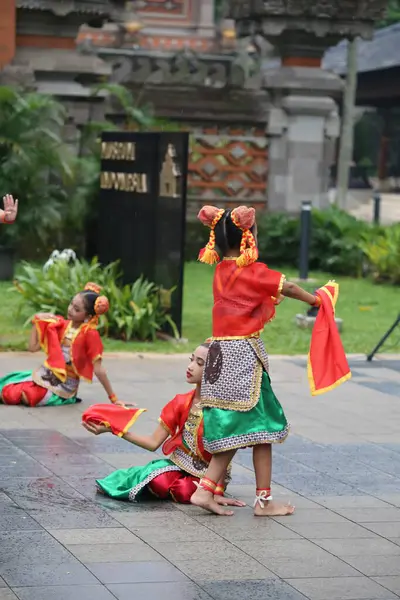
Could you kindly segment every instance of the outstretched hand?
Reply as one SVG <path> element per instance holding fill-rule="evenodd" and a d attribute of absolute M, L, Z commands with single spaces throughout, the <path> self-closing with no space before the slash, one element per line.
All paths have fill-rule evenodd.
<path fill-rule="evenodd" d="M 126 406 L 124 402 L 122 400 L 118 400 L 118 398 L 114 403 L 115 406 L 119 406 L 124 407 Z"/>
<path fill-rule="evenodd" d="M 12 224 L 16 219 L 18 211 L 18 200 L 14 200 L 13 196 L 10 194 L 8 194 L 3 197 L 4 213 L 4 222 Z"/>
<path fill-rule="evenodd" d="M 101 435 L 99 434 L 110 432 L 111 430 L 110 428 L 104 425 L 99 425 L 92 422 L 83 422 L 82 424 L 85 429 L 91 433 L 95 435 Z"/>

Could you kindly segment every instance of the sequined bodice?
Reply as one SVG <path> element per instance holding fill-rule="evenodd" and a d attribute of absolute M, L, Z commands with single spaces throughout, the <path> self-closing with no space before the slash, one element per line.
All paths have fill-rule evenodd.
<path fill-rule="evenodd" d="M 170 458 L 175 464 L 185 471 L 197 477 L 201 478 L 206 472 L 208 465 L 198 454 L 197 444 L 199 428 L 201 424 L 203 415 L 201 409 L 195 406 L 192 406 L 183 431 L 183 446 L 174 451 Z"/>

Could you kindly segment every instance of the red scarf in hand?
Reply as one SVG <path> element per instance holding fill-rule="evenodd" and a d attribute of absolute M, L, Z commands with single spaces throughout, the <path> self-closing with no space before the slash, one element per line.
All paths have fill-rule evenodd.
<path fill-rule="evenodd" d="M 137 419 L 147 409 L 130 408 L 122 406 L 118 406 L 111 404 L 96 404 L 88 408 L 82 415 L 82 422 L 89 423 L 91 422 L 96 425 L 103 425 L 109 427 L 114 435 L 121 437 L 125 434 L 136 421 Z"/>
<path fill-rule="evenodd" d="M 326 285 L 319 289 L 316 293 L 320 299 L 321 303 L 312 332 L 310 348 L 308 359 L 308 377 L 312 396 L 318 395 L 330 391 L 351 378 L 351 372 L 346 357 L 335 320 L 335 307 L 339 293 L 339 285 L 330 280 Z"/>

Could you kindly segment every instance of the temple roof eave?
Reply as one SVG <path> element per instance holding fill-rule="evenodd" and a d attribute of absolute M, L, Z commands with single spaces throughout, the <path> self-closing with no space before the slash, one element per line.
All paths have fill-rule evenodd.
<path fill-rule="evenodd" d="M 359 40 L 357 52 L 358 73 L 364 73 L 374 71 L 378 71 L 400 67 L 400 23 L 376 31 L 371 41 Z M 347 73 L 347 51 L 348 43 L 345 39 L 336 46 L 329 49 L 325 54 L 323 64 L 324 68 L 343 76 Z"/>
<path fill-rule="evenodd" d="M 50 11 L 60 16 L 65 16 L 72 13 L 103 15 L 107 16 L 113 8 L 112 4 L 107 0 L 69 0 L 65 1 L 61 0 L 16 0 L 16 5 L 17 9 L 21 9 L 41 11 Z"/>

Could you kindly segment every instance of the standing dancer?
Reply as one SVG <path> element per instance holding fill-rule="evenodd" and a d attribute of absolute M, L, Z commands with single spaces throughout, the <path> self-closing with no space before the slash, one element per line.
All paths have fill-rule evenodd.
<path fill-rule="evenodd" d="M 0 209 L 0 223 L 11 224 L 15 221 L 17 216 L 18 210 L 18 200 L 14 200 L 13 195 L 8 194 L 3 197 L 3 202 L 4 210 Z"/>
<path fill-rule="evenodd" d="M 204 446 L 213 456 L 209 467 L 190 502 L 218 515 L 233 515 L 215 503 L 213 493 L 219 480 L 238 449 L 253 446 L 253 457 L 256 479 L 256 496 L 254 506 L 254 515 L 259 516 L 291 515 L 294 511 L 293 505 L 272 502 L 271 488 L 272 454 L 271 444 L 283 442 L 289 433 L 289 427 L 284 412 L 271 387 L 267 354 L 260 336 L 265 325 L 274 317 L 276 304 L 285 296 L 313 305 L 321 303 L 319 298 L 307 292 L 294 283 L 287 282 L 283 274 L 269 269 L 265 264 L 256 262 L 258 257 L 255 209 L 242 206 L 231 211 L 206 206 L 199 213 L 199 221 L 211 228 L 209 243 L 199 254 L 199 261 L 209 264 L 216 264 L 219 260 L 216 246 L 225 258 L 216 268 L 213 285 L 214 302 L 213 311 L 213 336 L 204 372 L 201 391 L 201 401 L 204 417 Z"/>
<path fill-rule="evenodd" d="M 207 470 L 211 455 L 203 449 L 203 425 L 202 412 L 199 407 L 200 397 L 200 388 L 204 367 L 208 352 L 208 344 L 202 344 L 192 353 L 186 375 L 187 382 L 196 386 L 192 391 L 175 396 L 162 410 L 158 426 L 152 434 L 144 436 L 122 430 L 121 436 L 127 441 L 137 446 L 153 452 L 161 447 L 167 458 L 158 458 L 145 465 L 118 470 L 103 479 L 96 481 L 99 491 L 113 498 L 121 500 L 139 501 L 153 495 L 160 499 L 171 500 L 180 503 L 190 503 L 190 498 L 196 489 L 196 485 Z M 96 435 L 112 431 L 109 417 L 105 415 L 109 426 L 97 424 L 89 419 L 101 411 L 101 405 L 85 411 L 83 426 L 90 432 Z M 218 488 L 214 492 L 214 501 L 219 505 L 244 506 L 242 502 L 224 497 L 224 493 L 229 477 L 225 477 L 225 471 Z"/>
<path fill-rule="evenodd" d="M 113 404 L 124 404 L 118 400 L 113 391 L 102 362 L 103 347 L 100 336 L 97 330 L 98 316 L 107 312 L 109 305 L 107 297 L 99 295 L 101 287 L 93 283 L 88 283 L 83 291 L 78 293 L 70 302 L 67 319 L 47 313 L 36 314 L 32 321 L 32 328 L 29 346 L 31 352 L 43 350 L 47 357 L 44 363 L 35 371 L 13 372 L 0 379 L 0 401 L 8 405 L 24 404 L 31 407 L 50 405 L 55 406 L 75 403 L 79 401 L 76 396 L 81 378 L 91 382 L 95 374 Z"/>

